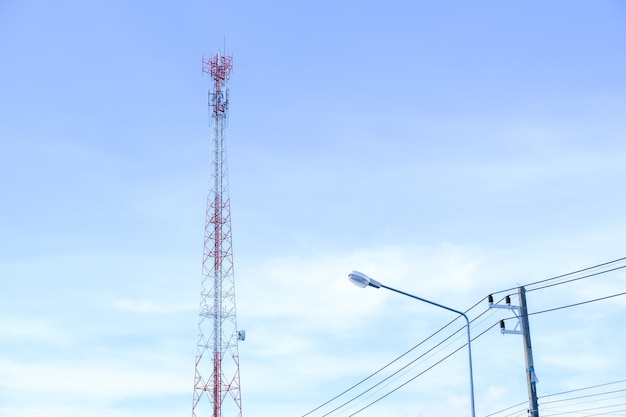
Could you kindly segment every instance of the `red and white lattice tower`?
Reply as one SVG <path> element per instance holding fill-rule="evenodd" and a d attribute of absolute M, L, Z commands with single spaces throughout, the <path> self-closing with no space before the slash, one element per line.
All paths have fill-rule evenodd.
<path fill-rule="evenodd" d="M 209 103 L 212 131 L 210 191 L 207 199 L 202 270 L 202 278 L 197 351 L 196 357 L 192 417 L 241 417 L 242 413 L 241 403 L 238 342 L 245 339 L 245 332 L 237 330 L 230 205 L 226 144 L 224 132 L 228 114 L 228 92 L 226 86 L 232 67 L 232 56 L 222 55 L 218 52 L 215 56 L 202 60 L 202 71 L 210 76 L 213 82 L 209 95 Z"/>

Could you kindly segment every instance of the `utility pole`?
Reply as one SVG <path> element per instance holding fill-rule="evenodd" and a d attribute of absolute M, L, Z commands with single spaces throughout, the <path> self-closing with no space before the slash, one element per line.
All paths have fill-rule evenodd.
<path fill-rule="evenodd" d="M 536 384 L 537 380 L 534 369 L 530 331 L 526 299 L 526 291 L 524 286 L 520 286 L 518 292 L 520 303 L 522 328 L 524 340 L 524 349 L 526 364 L 526 372 L 529 400 L 529 417 L 539 417 Z"/>
<path fill-rule="evenodd" d="M 509 330 L 505 328 L 504 320 L 500 321 L 501 334 L 517 334 L 523 336 L 526 367 L 526 375 L 529 400 L 528 417 L 539 417 L 538 405 L 536 388 L 537 378 L 534 369 L 530 331 L 526 300 L 526 291 L 524 286 L 519 286 L 518 293 L 520 306 L 512 306 L 510 298 L 507 294 L 505 301 L 506 305 L 494 304 L 493 299 L 493 295 L 488 295 L 489 308 L 496 308 L 511 310 L 518 320 L 518 322 L 513 330 Z"/>

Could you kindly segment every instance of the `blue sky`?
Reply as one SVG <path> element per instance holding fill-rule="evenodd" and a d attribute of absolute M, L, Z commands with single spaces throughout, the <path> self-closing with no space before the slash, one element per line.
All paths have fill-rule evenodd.
<path fill-rule="evenodd" d="M 201 78 L 201 58 L 226 47 L 234 56 L 228 141 L 238 321 L 249 337 L 239 346 L 244 415 L 300 416 L 378 369 L 453 319 L 449 313 L 381 290 L 359 290 L 346 280 L 351 269 L 359 269 L 387 284 L 463 311 L 489 294 L 625 256 L 626 100 L 626 6 L 621 1 L 338 2 L 76 1 L 0 1 L 0 185 L 3 192 L 0 220 L 0 415 L 13 417 L 189 415 L 191 406 L 204 215 L 209 170 L 208 77 Z M 530 317 L 540 396 L 625 379 L 623 321 L 626 299 L 616 298 Z M 469 406 L 466 355 L 463 350 L 359 415 L 466 416 Z M 526 400 L 522 343 L 518 336 L 501 336 L 495 327 L 474 342 L 477 415 L 486 415 Z M 527 294 L 531 312 L 624 292 L 626 273 L 618 271 Z M 498 310 L 472 329 L 477 334 L 508 315 Z M 470 316 L 487 308 L 484 302 Z"/>

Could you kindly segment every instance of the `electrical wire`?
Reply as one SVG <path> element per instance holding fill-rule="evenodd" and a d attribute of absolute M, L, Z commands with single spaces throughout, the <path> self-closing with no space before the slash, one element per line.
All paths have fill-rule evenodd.
<path fill-rule="evenodd" d="M 543 289 L 576 281 L 583 279 L 592 277 L 610 272 L 621 269 L 626 268 L 626 265 L 622 266 L 621 266 L 607 270 L 579 277 L 556 283 L 530 289 L 527 289 L 527 292 L 530 292 Z"/>
<path fill-rule="evenodd" d="M 599 402 L 605 402 L 605 406 L 585 409 L 578 409 L 575 413 L 592 411 L 625 405 L 626 403 L 609 404 L 609 400 L 623 399 L 626 395 L 626 388 L 611 390 L 589 394 L 574 396 L 566 398 L 542 402 L 542 410 L 549 412 L 561 412 L 569 410 L 573 407 L 579 407 L 583 405 L 597 404 Z M 581 389 L 569 391 L 565 393 L 571 393 L 594 389 L 624 382 L 624 380 L 602 384 Z M 544 407 L 544 405 L 552 405 L 548 407 Z M 542 398 L 550 397 L 549 395 Z"/>
<path fill-rule="evenodd" d="M 396 380 L 405 375 L 409 372 L 417 367 L 420 363 L 416 363 L 413 365 L 410 363 L 398 371 L 398 377 L 392 379 L 386 384 L 378 390 L 366 397 L 367 398 L 371 398 L 376 392 L 380 392 L 384 388 L 388 386 Z M 446 348 L 450 346 L 454 342 L 464 336 L 458 333 L 464 328 L 460 328 L 454 333 L 445 339 L 436 346 L 431 349 L 432 350 L 446 341 L 450 341 L 443 347 L 445 348 L 440 349 L 429 356 L 427 359 L 429 359 L 433 357 L 437 354 L 441 352 Z M 489 330 L 494 327 L 497 323 L 493 323 L 490 327 L 471 339 L 473 341 L 484 334 Z M 465 342 L 464 344 L 448 355 L 445 359 L 457 352 L 461 349 L 468 345 Z M 470 322 L 472 322 L 490 310 L 486 310 Z M 429 370 L 433 367 L 439 363 L 439 362 L 422 372 L 422 374 Z M 489 316 L 480 321 L 479 324 L 480 324 L 487 320 Z M 414 361 L 416 361 L 424 356 L 431 351 L 425 353 L 421 356 Z M 336 410 L 334 410 L 329 413 L 323 416 L 324 417 Z M 407 383 L 411 381 L 416 378 L 412 378 L 411 380 L 407 381 Z M 398 387 L 392 391 L 392 392 L 400 388 Z M 389 395 L 391 392 L 390 392 L 382 397 Z M 454 339 L 450 340 L 450 339 L 456 335 Z M 400 371 L 404 371 L 401 374 Z M 390 379 L 393 375 L 389 377 Z"/>
<path fill-rule="evenodd" d="M 624 261 L 626 261 L 626 257 L 622 257 L 617 259 L 592 266 L 560 275 L 534 282 L 523 285 L 525 287 L 530 287 L 536 285 L 541 284 L 563 278 L 602 267 Z M 620 267 L 609 270 L 587 275 L 576 279 L 575 280 L 587 278 L 602 274 L 626 267 L 625 265 Z M 497 291 L 492 293 L 492 295 L 508 292 L 515 290 L 520 286 Z M 545 285 L 544 287 L 533 289 L 529 289 L 526 291 L 532 291 L 540 289 L 550 287 Z M 568 280 L 563 282 L 564 283 L 574 281 L 572 280 Z"/>
<path fill-rule="evenodd" d="M 626 392 L 626 388 L 621 390 L 617 390 L 581 396 L 574 397 L 558 400 L 542 402 L 542 405 L 549 404 L 559 403 L 577 400 L 580 399 L 590 398 L 608 395 L 617 393 Z M 610 399 L 616 398 L 620 398 L 626 396 L 626 394 L 618 396 L 612 397 Z M 591 402 L 600 401 L 604 399 L 596 399 L 598 400 L 588 401 L 589 403 Z"/>
<path fill-rule="evenodd" d="M 550 394 L 547 394 L 538 396 L 538 400 L 564 396 L 568 394 L 579 393 L 582 391 L 587 391 L 612 385 L 619 384 L 626 382 L 626 378 L 621 380 L 613 381 L 589 386 Z M 598 393 L 582 395 L 550 401 L 540 401 L 541 403 L 542 409 L 547 410 L 542 406 L 546 404 L 551 404 L 559 402 L 564 402 L 593 397 L 597 397 L 614 393 L 625 392 L 626 389 L 620 389 L 618 390 L 606 391 Z M 491 417 L 496 416 L 510 410 L 528 403 L 528 400 L 516 404 L 505 408 L 487 415 L 484 417 Z M 517 413 L 519 411 L 514 411 L 513 413 L 501 417 L 509 417 Z M 593 401 L 588 401 L 587 403 L 595 402 Z M 621 396 L 614 398 L 620 398 Z"/>
<path fill-rule="evenodd" d="M 436 356 L 450 346 L 455 341 L 464 335 L 459 334 L 465 325 L 456 331 L 422 354 L 373 386 L 351 398 L 322 416 L 325 417 L 343 408 L 356 401 L 352 406 L 348 407 L 347 411 L 367 399 L 372 397 L 405 375 L 419 365 Z M 389 392 L 383 395 L 367 406 L 365 408 L 377 402 L 423 374 L 454 354 L 465 347 L 468 343 L 465 343 L 417 375 Z M 494 324 L 477 336 L 471 340 L 475 340 L 495 325 Z M 371 394 L 363 397 L 368 391 Z M 484 315 L 483 311 L 479 316 Z M 445 343 L 444 347 L 440 347 Z M 357 401 L 362 396 L 360 401 Z M 327 404 L 331 401 L 329 401 L 324 404 Z M 316 408 L 318 410 L 321 406 Z"/>
<path fill-rule="evenodd" d="M 619 395 L 615 396 L 607 396 L 611 393 L 603 393 L 594 395 L 596 397 L 603 397 L 601 398 L 596 398 L 593 400 L 589 400 L 576 402 L 577 398 L 567 399 L 556 401 L 562 404 L 555 404 L 555 402 L 542 403 L 542 412 L 559 411 L 569 408 L 575 407 L 579 407 L 582 405 L 587 405 L 602 402 L 606 404 L 609 400 L 624 399 L 626 396 L 626 394 Z M 552 406 L 547 407 L 543 406 L 546 404 L 552 404 Z"/>
<path fill-rule="evenodd" d="M 462 316 L 458 316 L 419 343 L 374 372 L 350 387 L 318 406 L 301 416 L 305 417 L 309 415 L 329 404 L 361 385 L 409 354 L 447 328 Z M 461 331 L 462 327 L 427 351 L 372 387 L 350 399 L 329 413 L 324 415 L 324 417 L 351 402 L 400 372 L 420 359 Z M 487 298 L 484 297 L 477 302 L 464 312 L 467 313 L 482 303 Z M 491 310 L 492 309 L 486 309 L 470 321 L 470 324 Z M 441 351 L 440 350 L 431 355 L 431 357 Z M 480 323 L 484 322 L 483 319 Z"/>
<path fill-rule="evenodd" d="M 356 395 L 322 416 L 326 417 L 351 403 L 377 387 L 379 388 L 368 395 L 364 399 L 370 398 L 375 394 L 406 374 L 417 366 L 440 353 L 447 348 L 456 340 L 463 336 L 458 333 L 466 326 L 463 326 L 428 350 L 399 369 L 374 385 Z M 462 316 L 459 316 L 452 320 L 428 337 L 376 371 L 368 376 L 302 416 L 305 417 L 317 411 L 366 382 L 404 357 L 447 328 Z M 452 355 L 468 344 L 466 343 L 442 359 L 405 383 L 384 395 L 370 405 L 389 395 L 413 380 Z M 483 323 L 496 312 L 489 308 L 484 310 L 469 322 L 474 325 L 474 327 Z M 467 313 L 478 306 L 485 301 L 487 297 L 483 297 L 464 312 Z M 494 323 L 487 329 L 472 339 L 472 341 L 483 335 L 498 323 Z M 477 323 L 474 322 L 487 313 L 491 313 Z M 435 351 L 434 350 L 443 345 L 447 341 L 451 341 L 441 348 Z M 456 335 L 455 339 L 449 340 Z M 425 360 L 426 355 L 429 355 Z M 504 297 L 499 302 L 502 301 Z"/>
<path fill-rule="evenodd" d="M 329 400 L 303 415 L 302 417 L 305 417 L 309 415 L 339 398 L 353 389 L 359 386 L 395 363 L 437 335 L 457 320 L 459 318 L 455 318 L 444 326 L 419 343 L 408 350 L 365 378 L 335 396 Z M 457 330 L 454 334 L 443 340 L 445 341 L 461 330 Z M 416 359 L 408 364 L 410 364 L 414 362 L 423 356 L 423 354 Z M 353 400 L 359 396 L 357 396 L 348 402 Z M 427 354 L 430 350 L 426 352 Z"/>
<path fill-rule="evenodd" d="M 601 384 L 586 387 L 570 390 L 552 394 L 548 394 L 537 397 L 540 399 L 557 396 L 590 389 L 602 387 L 610 385 L 618 384 L 619 383 L 626 382 L 626 379 L 621 379 L 623 380 L 619 380 Z"/>
<path fill-rule="evenodd" d="M 551 414 L 543 414 L 543 417 L 548 417 L 560 415 L 586 413 L 591 411 L 604 410 L 611 408 L 625 406 L 626 402 L 622 403 L 616 404 L 611 405 L 596 407 L 586 409 L 582 409 L 573 411 L 567 411 L 559 412 Z M 615 410 L 610 413 L 626 411 L 626 409 L 622 410 Z M 598 414 L 591 414 L 594 415 L 600 415 Z"/>
<path fill-rule="evenodd" d="M 594 269 L 626 260 L 626 257 L 622 257 L 617 259 L 599 264 L 568 273 L 557 276 L 532 283 L 526 285 L 528 286 L 535 285 L 561 278 L 576 274 L 582 272 L 588 271 Z"/>
<path fill-rule="evenodd" d="M 594 299 L 584 301 L 567 305 L 557 307 L 539 311 L 526 314 L 529 316 L 546 313 L 582 305 L 590 303 L 604 300 L 624 295 L 626 295 L 626 291 L 621 293 L 618 293 Z M 516 315 L 511 317 L 509 317 L 502 319 L 504 320 L 517 319 Z"/>
<path fill-rule="evenodd" d="M 385 398 L 394 392 L 403 387 L 439 364 L 450 357 L 457 352 L 464 348 L 467 344 L 467 343 L 455 350 L 428 368 L 408 380 L 374 401 L 370 403 L 356 412 L 347 417 L 352 417 L 357 414 L 373 405 L 384 398 Z M 492 328 L 499 323 L 494 323 L 493 325 L 478 335 L 470 340 L 473 341 L 484 334 Z"/>
<path fill-rule="evenodd" d="M 460 328 L 434 346 L 374 385 L 356 395 L 322 416 L 326 417 L 360 398 L 360 400 L 347 409 L 353 408 L 360 403 L 378 393 L 419 365 L 439 354 L 462 336 L 459 336 L 452 340 L 463 329 Z M 364 383 L 399 361 L 446 329 L 461 317 L 459 316 L 452 320 L 435 332 L 402 354 L 373 373 L 302 416 L 305 417 L 331 403 Z M 349 416 L 353 416 L 368 408 L 403 387 L 453 355 L 468 345 L 465 343 L 416 375 L 369 403 Z M 626 256 L 618 259 L 528 284 L 525 286 L 533 286 L 553 281 L 609 265 L 626 260 Z M 626 267 L 626 265 L 610 269 L 527 290 L 534 291 L 588 278 L 621 269 Z M 527 315 L 535 315 L 567 308 L 620 296 L 626 294 L 625 292 L 582 302 L 531 313 Z M 494 312 L 491 308 L 483 311 L 469 322 L 472 323 L 491 310 L 490 317 Z M 475 340 L 497 325 L 497 322 L 470 340 Z M 484 297 L 464 312 L 467 313 L 484 301 L 488 297 Z M 524 402 L 489 415 L 493 416 L 526 403 Z M 520 287 L 516 287 L 492 293 L 498 294 L 514 290 Z M 475 327 L 485 322 L 488 317 L 487 316 L 473 326 Z M 514 411 L 509 417 L 517 414 L 521 411 Z M 513 319 L 517 317 L 510 317 L 503 320 Z M 448 341 L 446 345 L 434 351 Z M 368 391 L 370 394 L 362 398 Z"/>
<path fill-rule="evenodd" d="M 400 375 L 399 374 L 410 366 L 415 364 L 412 369 L 419 364 L 418 361 L 456 335 L 463 329 L 459 327 L 459 329 L 443 340 L 419 356 L 390 375 L 380 381 L 376 384 L 345 402 L 322 416 L 322 417 L 326 417 L 342 408 L 385 382 L 390 381 L 389 383 L 398 378 L 393 377 L 405 375 L 406 372 Z M 463 347 L 462 345 L 461 348 L 459 348 L 446 357 L 448 357 Z M 441 349 L 434 353 L 439 353 L 442 349 Z M 380 391 L 380 389 L 373 392 L 375 393 Z M 434 354 L 429 356 L 431 357 L 435 355 Z"/>
<path fill-rule="evenodd" d="M 621 293 L 613 294 L 608 296 L 602 297 L 581 302 L 554 308 L 544 310 L 531 313 L 528 313 L 528 316 L 533 315 L 545 313 L 563 309 L 577 306 L 590 303 L 604 300 L 624 295 L 626 295 L 626 291 Z"/>
<path fill-rule="evenodd" d="M 495 412 L 491 414 L 486 415 L 485 417 L 491 417 L 501 413 L 520 406 L 528 403 L 528 401 L 524 401 L 517 404 L 513 405 L 501 410 Z M 514 412 L 517 413 L 517 412 L 518 411 Z"/>
<path fill-rule="evenodd" d="M 528 407 L 526 406 L 520 409 L 513 412 L 502 417 L 516 417 L 527 416 L 528 414 Z"/>

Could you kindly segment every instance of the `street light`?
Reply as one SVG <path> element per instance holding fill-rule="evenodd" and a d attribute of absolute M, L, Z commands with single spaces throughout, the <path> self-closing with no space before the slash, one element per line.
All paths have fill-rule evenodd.
<path fill-rule="evenodd" d="M 469 360 L 470 397 L 471 401 L 471 413 L 472 417 L 475 417 L 474 394 L 473 377 L 470 330 L 470 322 L 467 316 L 462 312 L 422 298 L 384 285 L 379 282 L 360 272 L 356 271 L 352 271 L 349 275 L 349 280 L 354 284 L 362 288 L 369 286 L 376 288 L 384 288 L 401 294 L 427 303 L 453 312 L 463 316 L 467 324 L 467 341 Z"/>

